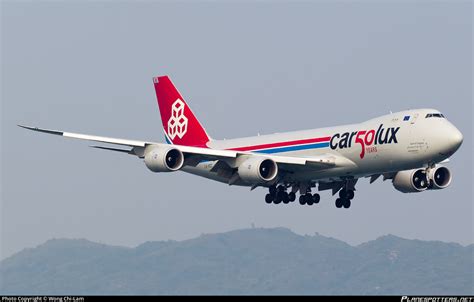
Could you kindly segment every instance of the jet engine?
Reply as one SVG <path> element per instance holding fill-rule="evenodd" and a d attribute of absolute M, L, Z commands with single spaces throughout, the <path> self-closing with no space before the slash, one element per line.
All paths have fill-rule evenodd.
<path fill-rule="evenodd" d="M 184 157 L 183 153 L 179 150 L 171 147 L 148 146 L 145 151 L 145 157 L 144 159 L 146 167 L 150 170 L 154 172 L 171 172 L 179 170 L 183 165 L 184 161 Z"/>
<path fill-rule="evenodd" d="M 429 173 L 430 185 L 429 189 L 443 189 L 449 186 L 452 180 L 452 174 L 449 169 L 443 166 L 436 166 L 436 167 L 430 170 Z"/>
<path fill-rule="evenodd" d="M 273 181 L 277 177 L 278 171 L 278 166 L 273 160 L 259 157 L 251 157 L 243 162 L 238 168 L 238 174 L 242 180 L 248 183 L 256 184 L 263 183 L 267 183 Z"/>
<path fill-rule="evenodd" d="M 429 182 L 428 176 L 425 169 L 414 169 L 412 170 L 406 170 L 397 172 L 393 180 L 393 184 L 396 189 L 404 193 L 416 192 L 420 192 L 425 191 L 428 187 L 430 183 Z"/>

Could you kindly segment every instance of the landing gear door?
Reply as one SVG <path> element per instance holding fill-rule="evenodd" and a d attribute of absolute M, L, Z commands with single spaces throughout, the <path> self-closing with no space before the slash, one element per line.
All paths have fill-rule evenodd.
<path fill-rule="evenodd" d="M 428 143 L 423 136 L 416 135 L 416 127 L 414 127 L 414 125 L 419 117 L 419 113 L 415 113 L 410 119 L 410 124 L 411 124 L 409 128 L 410 138 L 409 142 L 407 146 L 407 152 L 412 155 L 414 156 L 423 154 L 427 152 L 429 145 L 428 147 Z"/>

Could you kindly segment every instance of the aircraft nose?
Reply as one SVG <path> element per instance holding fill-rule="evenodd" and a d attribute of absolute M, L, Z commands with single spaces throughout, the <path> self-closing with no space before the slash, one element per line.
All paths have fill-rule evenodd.
<path fill-rule="evenodd" d="M 452 124 L 452 126 L 449 132 L 448 133 L 447 141 L 449 144 L 449 148 L 451 152 L 455 152 L 461 145 L 463 141 L 463 136 L 461 132 L 454 126 Z"/>

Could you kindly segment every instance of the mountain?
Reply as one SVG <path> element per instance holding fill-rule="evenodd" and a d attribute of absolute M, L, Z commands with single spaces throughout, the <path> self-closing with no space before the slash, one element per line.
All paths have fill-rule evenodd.
<path fill-rule="evenodd" d="M 319 235 L 301 236 L 283 228 L 264 229 L 254 228 L 219 234 L 203 235 L 194 239 L 182 241 L 147 242 L 135 248 L 115 247 L 83 240 L 59 239 L 51 240 L 35 248 L 24 250 L 0 262 L 0 295 L 35 295 L 130 294 L 268 294 L 272 295 L 283 294 L 349 294 L 442 295 L 474 295 L 474 255 L 473 245 L 465 247 L 458 244 L 428 241 L 409 240 L 390 235 L 354 247 L 338 240 Z"/>

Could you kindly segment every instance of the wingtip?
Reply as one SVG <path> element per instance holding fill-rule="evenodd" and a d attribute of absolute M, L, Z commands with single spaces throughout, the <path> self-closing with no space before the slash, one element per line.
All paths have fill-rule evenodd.
<path fill-rule="evenodd" d="M 41 130 L 37 127 L 29 126 L 18 124 L 17 125 L 17 126 L 28 130 L 38 131 Z"/>
<path fill-rule="evenodd" d="M 17 124 L 17 126 L 25 129 L 29 129 L 30 130 L 35 128 L 28 126 L 20 124 Z"/>
<path fill-rule="evenodd" d="M 25 129 L 33 131 L 39 132 L 56 135 L 63 135 L 64 133 L 65 132 L 55 130 L 45 129 L 40 128 L 36 127 L 27 126 L 19 124 L 16 125 L 18 126 Z"/>

